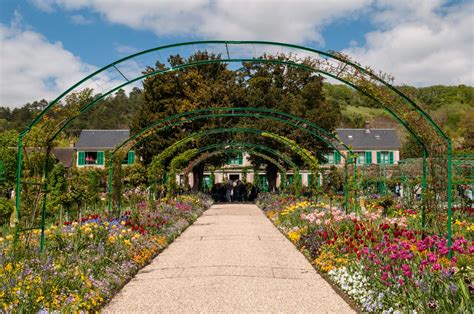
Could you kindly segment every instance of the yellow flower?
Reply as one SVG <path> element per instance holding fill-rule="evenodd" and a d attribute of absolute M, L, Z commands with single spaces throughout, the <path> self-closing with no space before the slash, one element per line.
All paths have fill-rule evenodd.
<path fill-rule="evenodd" d="M 11 241 L 13 238 L 13 236 L 11 235 L 7 235 L 5 238 L 6 240 Z"/>
<path fill-rule="evenodd" d="M 13 270 L 13 267 L 11 263 L 9 263 L 5 266 L 5 270 L 8 272 Z"/>
<path fill-rule="evenodd" d="M 125 221 L 121 221 L 120 225 L 121 224 L 123 226 L 125 226 L 126 222 Z"/>
<path fill-rule="evenodd" d="M 115 237 L 113 236 L 109 236 L 108 239 L 109 242 L 111 243 L 115 243 Z"/>
<path fill-rule="evenodd" d="M 0 237 L 0 243 L 3 243 L 4 242 L 4 238 L 2 237 Z"/>
<path fill-rule="evenodd" d="M 288 236 L 291 241 L 295 244 L 297 244 L 300 239 L 301 235 L 300 230 L 295 230 L 297 231 L 292 231 L 288 233 Z"/>
<path fill-rule="evenodd" d="M 473 223 L 465 229 L 468 231 L 469 232 L 474 232 L 474 223 Z"/>
<path fill-rule="evenodd" d="M 94 237 L 93 233 L 92 235 L 91 233 L 88 237 L 91 239 L 95 238 Z"/>
<path fill-rule="evenodd" d="M 138 233 L 137 233 L 132 237 L 135 239 L 139 239 L 140 238 L 140 234 Z"/>

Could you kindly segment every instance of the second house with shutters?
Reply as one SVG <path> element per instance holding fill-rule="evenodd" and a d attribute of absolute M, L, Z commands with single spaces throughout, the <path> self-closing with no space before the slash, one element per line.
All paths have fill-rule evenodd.
<path fill-rule="evenodd" d="M 130 136 L 130 130 L 120 129 L 122 130 L 82 130 L 79 139 L 75 145 L 76 153 L 76 163 L 77 167 L 104 167 L 106 160 L 106 153 L 111 151 Z M 128 165 L 135 163 L 135 154 L 133 150 L 128 152 L 127 158 L 122 163 Z"/>
<path fill-rule="evenodd" d="M 357 155 L 357 165 L 390 165 L 397 164 L 400 158 L 400 149 L 401 145 L 395 129 L 370 129 L 367 123 L 364 129 L 335 129 L 340 140 L 344 142 L 347 146 L 352 148 L 353 153 Z M 324 163 L 329 165 L 344 166 L 344 156 L 342 156 L 336 151 L 332 151 L 324 154 L 325 159 Z M 347 154 L 347 151 L 340 145 L 340 149 L 343 154 Z"/>

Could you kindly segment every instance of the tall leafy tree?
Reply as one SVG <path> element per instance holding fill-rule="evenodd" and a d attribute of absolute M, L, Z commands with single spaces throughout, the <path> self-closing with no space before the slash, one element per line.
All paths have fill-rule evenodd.
<path fill-rule="evenodd" d="M 239 95 L 234 72 L 228 69 L 227 65 L 223 63 L 212 63 L 154 76 L 147 78 L 144 82 L 144 101 L 137 109 L 131 123 L 132 132 L 137 132 L 157 120 L 179 113 L 191 111 L 202 108 L 217 107 L 232 107 Z M 201 120 L 188 123 L 160 132 L 148 138 L 138 150 L 146 165 L 150 163 L 153 157 L 177 141 L 195 132 L 222 126 L 222 121 L 210 119 L 206 121 Z M 211 55 L 205 52 L 197 52 L 186 60 L 179 55 L 171 56 L 168 60 L 172 67 L 188 62 L 221 58 L 216 55 Z M 226 136 L 222 136 L 215 136 L 211 139 L 205 138 L 199 140 L 195 147 L 226 140 Z M 193 188 L 198 189 L 203 175 L 204 167 L 200 166 L 192 170 L 197 185 Z M 155 68 L 151 68 L 146 71 L 161 70 L 165 68 L 165 64 L 157 63 Z"/>
<path fill-rule="evenodd" d="M 266 108 L 273 108 L 308 120 L 329 131 L 333 131 L 336 127 L 339 120 L 340 112 L 339 103 L 326 103 L 323 91 L 323 81 L 322 77 L 304 69 L 275 63 L 244 63 L 243 67 L 238 71 L 239 82 L 245 91 L 245 96 L 243 106 L 248 105 Z M 323 142 L 315 142 L 313 137 L 307 133 L 290 126 L 280 123 L 264 124 L 265 129 L 271 132 L 285 136 L 297 142 L 314 153 L 320 155 L 320 150 L 327 148 Z M 266 165 L 266 169 L 269 186 L 269 190 L 275 190 L 278 171 L 274 165 L 255 157 L 254 162 Z M 279 56 L 265 56 L 269 58 L 284 60 L 290 56 L 281 55 Z M 304 63 L 312 63 L 308 58 Z M 300 165 L 304 162 L 297 160 Z"/>

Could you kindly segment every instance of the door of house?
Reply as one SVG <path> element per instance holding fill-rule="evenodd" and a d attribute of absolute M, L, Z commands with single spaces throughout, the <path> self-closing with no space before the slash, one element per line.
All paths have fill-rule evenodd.
<path fill-rule="evenodd" d="M 258 182 L 258 186 L 261 191 L 268 192 L 268 181 L 266 175 L 259 175 Z"/>

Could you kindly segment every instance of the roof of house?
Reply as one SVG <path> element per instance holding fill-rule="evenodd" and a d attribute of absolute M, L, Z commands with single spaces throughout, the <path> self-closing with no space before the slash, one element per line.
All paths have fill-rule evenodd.
<path fill-rule="evenodd" d="M 60 163 L 61 163 L 67 168 L 71 167 L 73 162 L 75 150 L 74 147 L 56 147 L 52 148 L 52 153 Z"/>
<path fill-rule="evenodd" d="M 130 130 L 126 129 L 122 129 L 120 130 L 82 130 L 78 141 L 75 146 L 78 149 L 89 149 L 93 150 L 102 149 L 113 149 L 118 145 L 125 140 L 129 138 L 130 134 Z"/>
<path fill-rule="evenodd" d="M 336 129 L 337 134 L 340 139 L 348 146 L 352 147 L 353 150 L 366 149 L 372 150 L 381 149 L 392 149 L 399 150 L 401 146 L 395 130 L 396 129 Z"/>

